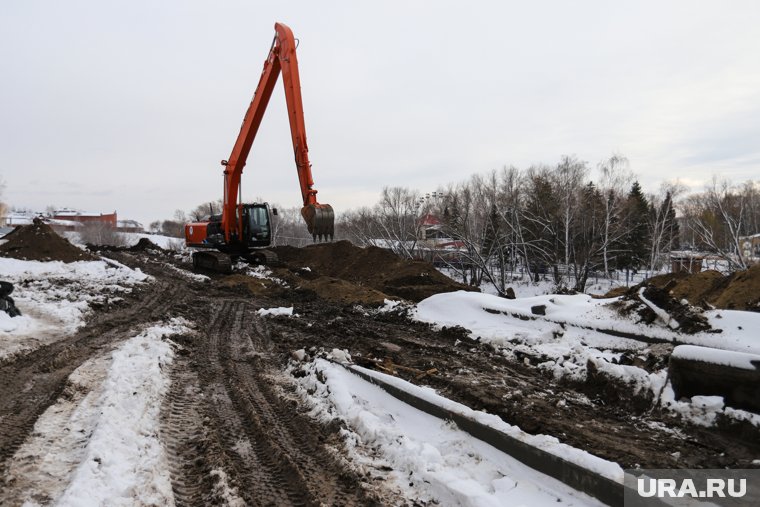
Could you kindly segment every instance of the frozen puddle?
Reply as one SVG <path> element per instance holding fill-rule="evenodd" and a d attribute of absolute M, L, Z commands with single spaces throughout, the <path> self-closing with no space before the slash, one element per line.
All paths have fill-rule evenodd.
<path fill-rule="evenodd" d="M 0 499 L 0 504 L 33 506 L 38 505 L 78 506 L 111 504 L 126 505 L 173 505 L 174 501 L 165 452 L 158 438 L 160 404 L 169 384 L 165 366 L 172 362 L 174 355 L 171 345 L 163 337 L 187 331 L 186 322 L 173 318 L 169 323 L 146 328 L 141 333 L 125 342 L 111 354 L 89 360 L 72 373 L 62 396 L 39 417 L 30 435 L 11 460 L 5 479 L 9 486 Z"/>
<path fill-rule="evenodd" d="M 341 367 L 324 360 L 319 359 L 302 367 L 307 375 L 297 378 L 300 394 L 313 406 L 311 415 L 327 423 L 337 418 L 346 425 L 341 432 L 353 461 L 366 475 L 382 476 L 393 481 L 403 496 L 424 503 L 434 501 L 444 505 L 485 506 L 518 505 L 603 505 L 596 500 L 528 467 L 506 454 L 458 429 L 452 424 L 415 409 L 395 398 L 378 387 L 363 380 Z"/>

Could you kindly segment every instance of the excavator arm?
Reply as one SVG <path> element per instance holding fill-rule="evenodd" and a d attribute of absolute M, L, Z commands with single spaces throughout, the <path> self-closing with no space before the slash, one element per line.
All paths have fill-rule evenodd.
<path fill-rule="evenodd" d="M 224 198 L 222 218 L 222 228 L 228 243 L 232 236 L 239 236 L 242 230 L 242 213 L 237 209 L 240 205 L 238 197 L 242 172 L 278 77 L 282 73 L 295 159 L 303 203 L 301 212 L 309 231 L 315 239 L 330 238 L 334 237 L 334 213 L 330 204 L 318 204 L 308 153 L 295 40 L 291 29 L 284 24 L 275 23 L 275 35 L 253 98 L 245 115 L 241 129 L 229 159 L 221 162 L 224 168 Z"/>

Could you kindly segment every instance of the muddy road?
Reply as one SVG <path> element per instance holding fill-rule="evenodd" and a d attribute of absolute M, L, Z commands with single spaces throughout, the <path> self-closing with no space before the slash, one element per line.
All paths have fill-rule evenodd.
<path fill-rule="evenodd" d="M 283 370 L 295 350 L 346 349 L 360 365 L 371 366 L 381 361 L 398 366 L 399 377 L 436 388 L 445 396 L 476 409 L 491 412 L 531 433 L 543 433 L 627 467 L 660 468 L 699 468 L 748 467 L 760 453 L 760 444 L 737 432 L 693 427 L 657 410 L 641 410 L 624 397 L 599 396 L 594 386 L 561 383 L 526 364 L 509 360 L 489 347 L 472 341 L 457 328 L 438 331 L 393 312 L 381 313 L 322 293 L 295 268 L 277 267 L 273 274 L 287 284 L 241 275 L 215 275 L 203 282 L 187 276 L 188 264 L 157 251 L 105 252 L 106 256 L 155 276 L 156 281 L 133 292 L 119 305 L 99 311 L 78 334 L 0 363 L 0 465 L 3 475 L 0 504 L 14 497 L 14 480 L 5 473 L 14 454 L 33 430 L 36 419 L 64 393 L 68 376 L 88 359 L 108 352 L 134 334 L 135 328 L 169 317 L 183 317 L 194 324 L 194 332 L 171 338 L 179 345 L 177 357 L 170 369 L 171 388 L 162 406 L 160 436 L 168 454 L 173 494 L 178 505 L 205 505 L 229 502 L 232 497 L 249 505 L 398 505 L 406 503 L 384 488 L 382 482 L 366 478 L 346 464 L 337 426 L 324 426 L 308 418 Z M 258 316 L 258 308 L 294 307 L 299 318 Z"/>

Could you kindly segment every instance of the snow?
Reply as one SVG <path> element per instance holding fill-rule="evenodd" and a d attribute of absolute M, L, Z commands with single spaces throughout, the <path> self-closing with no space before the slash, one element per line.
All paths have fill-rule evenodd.
<path fill-rule="evenodd" d="M 252 267 L 251 265 L 245 262 L 238 262 L 235 266 L 235 271 L 242 271 L 245 275 L 262 280 L 268 280 L 284 287 L 286 283 L 273 275 L 272 271 L 268 267 L 261 265 Z"/>
<path fill-rule="evenodd" d="M 689 401 L 680 401 L 675 399 L 675 395 L 669 382 L 661 394 L 660 404 L 680 416 L 684 419 L 698 426 L 708 427 L 712 426 L 716 423 L 719 413 L 724 412 L 724 401 L 722 397 L 718 396 L 693 396 Z"/>
<path fill-rule="evenodd" d="M 417 397 L 447 410 L 477 421 L 482 424 L 507 434 L 531 446 L 541 449 L 615 481 L 623 482 L 623 471 L 617 464 L 592 455 L 587 452 L 562 443 L 554 437 L 543 435 L 533 435 L 523 432 L 519 427 L 506 423 L 498 416 L 473 410 L 462 404 L 455 402 L 437 394 L 433 388 L 415 385 L 396 377 L 357 366 L 351 367 L 365 374 L 379 379 L 395 387 L 412 394 Z"/>
<path fill-rule="evenodd" d="M 260 309 L 256 311 L 259 316 L 294 316 L 293 311 L 294 307 L 277 307 L 276 308 L 264 309 Z"/>
<path fill-rule="evenodd" d="M 671 357 L 687 360 L 691 360 L 722 365 L 753 371 L 760 369 L 760 355 L 756 354 L 750 354 L 689 345 L 682 345 L 674 348 Z"/>
<path fill-rule="evenodd" d="M 70 395 L 61 397 L 38 418 L 33 431 L 11 460 L 7 475 L 14 480 L 14 488 L 25 505 L 37 505 L 37 499 L 45 498 L 44 503 L 61 506 L 134 505 L 174 505 L 166 454 L 158 438 L 160 404 L 170 384 L 165 369 L 173 360 L 174 352 L 166 337 L 179 333 L 189 332 L 188 323 L 181 319 L 172 319 L 167 322 L 150 326 L 118 347 L 112 354 L 88 360 L 70 375 L 66 391 Z"/>
<path fill-rule="evenodd" d="M 608 305 L 618 299 L 595 299 L 586 294 L 568 295 L 546 295 L 510 300 L 487 294 L 460 291 L 431 296 L 418 304 L 413 316 L 417 320 L 443 326 L 459 325 L 470 330 L 472 337 L 503 344 L 521 335 L 528 335 L 539 340 L 545 340 L 546 333 L 555 333 L 559 326 L 563 328 L 573 327 L 583 330 L 583 334 L 593 341 L 598 338 L 592 330 L 623 332 L 671 342 L 699 345 L 734 351 L 760 354 L 760 341 L 751 330 L 760 328 L 760 313 L 719 310 L 705 312 L 712 327 L 723 330 L 719 333 L 704 332 L 691 335 L 682 334 L 667 326 L 649 326 L 621 316 Z M 532 314 L 531 307 L 545 305 L 545 315 L 541 316 Z M 621 338 L 614 338 L 614 342 L 619 342 Z"/>
<path fill-rule="evenodd" d="M 206 282 L 211 280 L 209 276 L 182 269 L 168 263 L 163 263 L 164 268 L 172 271 L 182 276 L 187 279 L 199 282 Z"/>
<path fill-rule="evenodd" d="M 436 502 L 443 505 L 488 506 L 511 505 L 554 505 L 561 501 L 564 505 L 600 505 L 598 501 L 528 467 L 502 452 L 458 429 L 452 424 L 410 407 L 379 388 L 359 378 L 340 366 L 322 359 L 318 359 L 304 366 L 308 373 L 298 379 L 300 395 L 312 406 L 312 415 L 327 422 L 339 418 L 346 426 L 341 432 L 353 461 L 370 475 L 387 477 L 403 496 L 423 504 Z M 438 401 L 450 407 L 467 408 L 439 397 Z M 405 383 L 408 389 L 425 390 Z M 424 395 L 433 396 L 432 390 Z"/>
<path fill-rule="evenodd" d="M 0 272 L 2 279 L 14 284 L 13 298 L 22 315 L 13 318 L 0 311 L 0 360 L 12 355 L 33 349 L 74 333 L 82 326 L 93 305 L 107 305 L 120 302 L 122 295 L 131 291 L 133 286 L 152 280 L 149 275 L 110 260 L 67 263 L 57 261 L 45 262 L 0 258 Z"/>

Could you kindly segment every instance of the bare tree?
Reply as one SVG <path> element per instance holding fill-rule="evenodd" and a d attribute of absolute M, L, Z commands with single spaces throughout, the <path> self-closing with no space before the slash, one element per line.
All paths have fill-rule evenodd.
<path fill-rule="evenodd" d="M 418 191 L 402 187 L 383 187 L 381 198 L 375 209 L 375 213 L 377 217 L 377 230 L 381 238 L 388 241 L 388 246 L 398 254 L 408 258 L 413 258 L 415 253 L 421 225 L 418 215 L 420 210 L 417 204 L 420 196 Z"/>
<path fill-rule="evenodd" d="M 305 246 L 313 242 L 313 237 L 309 233 L 306 225 L 301 215 L 300 208 L 296 207 L 282 208 L 277 207 L 277 215 L 272 217 L 272 244 L 276 246 L 283 245 L 289 245 L 299 247 Z"/>
<path fill-rule="evenodd" d="M 746 261 L 740 253 L 741 248 L 739 239 L 743 232 L 747 217 L 746 194 L 735 189 L 728 180 L 719 180 L 715 177 L 702 194 L 691 196 L 683 201 L 682 208 L 687 225 L 695 234 L 704 247 L 712 251 L 728 262 L 730 269 L 747 269 Z"/>
<path fill-rule="evenodd" d="M 619 154 L 614 154 L 597 165 L 600 172 L 600 179 L 599 188 L 604 197 L 604 210 L 601 248 L 602 252 L 604 274 L 610 276 L 610 255 L 612 246 L 618 242 L 624 234 L 622 227 L 624 221 L 625 199 L 625 191 L 631 184 L 634 178 L 627 158 Z"/>
<path fill-rule="evenodd" d="M 197 221 L 208 220 L 210 216 L 217 215 L 222 213 L 222 199 L 217 199 L 219 200 L 206 202 L 195 207 L 189 214 L 190 220 Z"/>
<path fill-rule="evenodd" d="M 661 266 L 658 266 L 661 253 L 672 250 L 674 238 L 675 217 L 672 215 L 675 201 L 686 191 L 686 187 L 676 180 L 675 182 L 663 182 L 657 195 L 651 194 L 648 199 L 650 206 L 649 227 L 651 240 L 650 249 L 649 271 L 654 272 Z"/>

